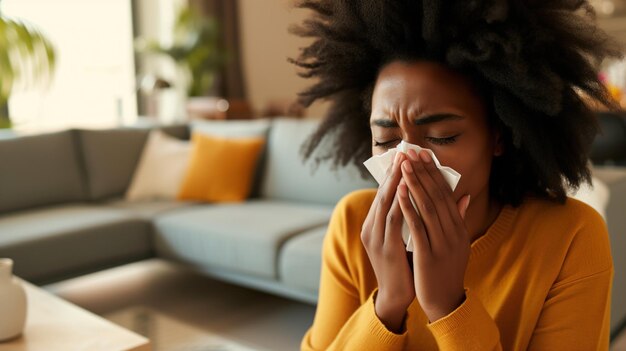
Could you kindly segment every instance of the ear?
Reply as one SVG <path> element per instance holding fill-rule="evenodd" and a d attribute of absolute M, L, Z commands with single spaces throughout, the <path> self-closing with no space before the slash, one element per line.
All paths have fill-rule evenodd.
<path fill-rule="evenodd" d="M 494 132 L 494 148 L 493 155 L 497 157 L 502 155 L 504 152 L 504 144 L 501 131 L 499 129 Z"/>

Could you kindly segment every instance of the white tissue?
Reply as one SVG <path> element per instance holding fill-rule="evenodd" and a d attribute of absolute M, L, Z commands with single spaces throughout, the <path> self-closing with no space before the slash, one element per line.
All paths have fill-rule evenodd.
<path fill-rule="evenodd" d="M 382 184 L 386 176 L 387 170 L 392 164 L 396 154 L 399 151 L 405 153 L 412 149 L 418 153 L 422 150 L 424 150 L 430 154 L 436 166 L 441 172 L 444 178 L 450 186 L 453 191 L 456 187 L 461 177 L 459 173 L 450 167 L 442 166 L 432 150 L 421 148 L 420 146 L 401 141 L 396 148 L 391 149 L 381 155 L 377 155 L 373 156 L 364 162 L 365 166 L 379 184 Z M 412 252 L 413 248 L 409 229 L 406 221 L 404 221 L 402 231 L 402 236 L 406 246 L 406 250 Z M 412 197 L 410 196 L 412 204 L 418 210 Z"/>

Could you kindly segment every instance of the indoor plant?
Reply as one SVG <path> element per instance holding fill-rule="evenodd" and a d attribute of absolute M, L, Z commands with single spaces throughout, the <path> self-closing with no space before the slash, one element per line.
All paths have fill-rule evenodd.
<path fill-rule="evenodd" d="M 55 52 L 52 44 L 40 30 L 22 20 L 5 16 L 0 5 L 0 128 L 8 128 L 12 125 L 7 112 L 7 105 L 9 97 L 16 89 L 30 87 L 38 83 L 49 82 L 55 67 Z"/>
<path fill-rule="evenodd" d="M 158 54 L 165 55 L 173 60 L 186 78 L 187 84 L 186 89 L 188 97 L 211 95 L 217 73 L 225 61 L 225 55 L 219 44 L 219 26 L 217 20 L 211 17 L 202 16 L 187 6 L 181 9 L 177 16 L 174 29 L 174 37 L 172 45 L 167 46 L 161 45 L 158 41 L 139 38 L 136 43 L 136 48 L 139 53 Z"/>

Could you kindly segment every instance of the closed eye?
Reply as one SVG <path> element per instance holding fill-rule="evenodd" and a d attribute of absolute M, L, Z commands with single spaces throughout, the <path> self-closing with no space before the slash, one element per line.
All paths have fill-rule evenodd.
<path fill-rule="evenodd" d="M 428 137 L 424 138 L 429 142 L 438 145 L 446 145 L 454 143 L 459 135 L 458 134 L 453 136 L 442 138 Z"/>
<path fill-rule="evenodd" d="M 374 142 L 374 146 L 376 147 L 380 147 L 385 149 L 389 149 L 399 142 L 399 140 L 395 139 L 394 140 L 386 141 L 382 141 L 380 142 L 375 140 Z"/>

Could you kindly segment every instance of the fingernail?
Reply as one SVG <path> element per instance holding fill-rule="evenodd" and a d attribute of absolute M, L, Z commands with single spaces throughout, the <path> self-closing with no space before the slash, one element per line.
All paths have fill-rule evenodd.
<path fill-rule="evenodd" d="M 420 156 L 423 162 L 427 163 L 431 161 L 431 157 L 429 153 L 426 151 L 422 150 L 420 153 Z"/>
<path fill-rule="evenodd" d="M 468 208 L 470 203 L 471 197 L 472 196 L 468 194 L 468 198 L 465 206 L 465 210 L 466 212 Z"/>
<path fill-rule="evenodd" d="M 417 161 L 417 156 L 418 156 L 415 150 L 411 149 L 408 152 L 409 157 L 414 161 Z"/>

